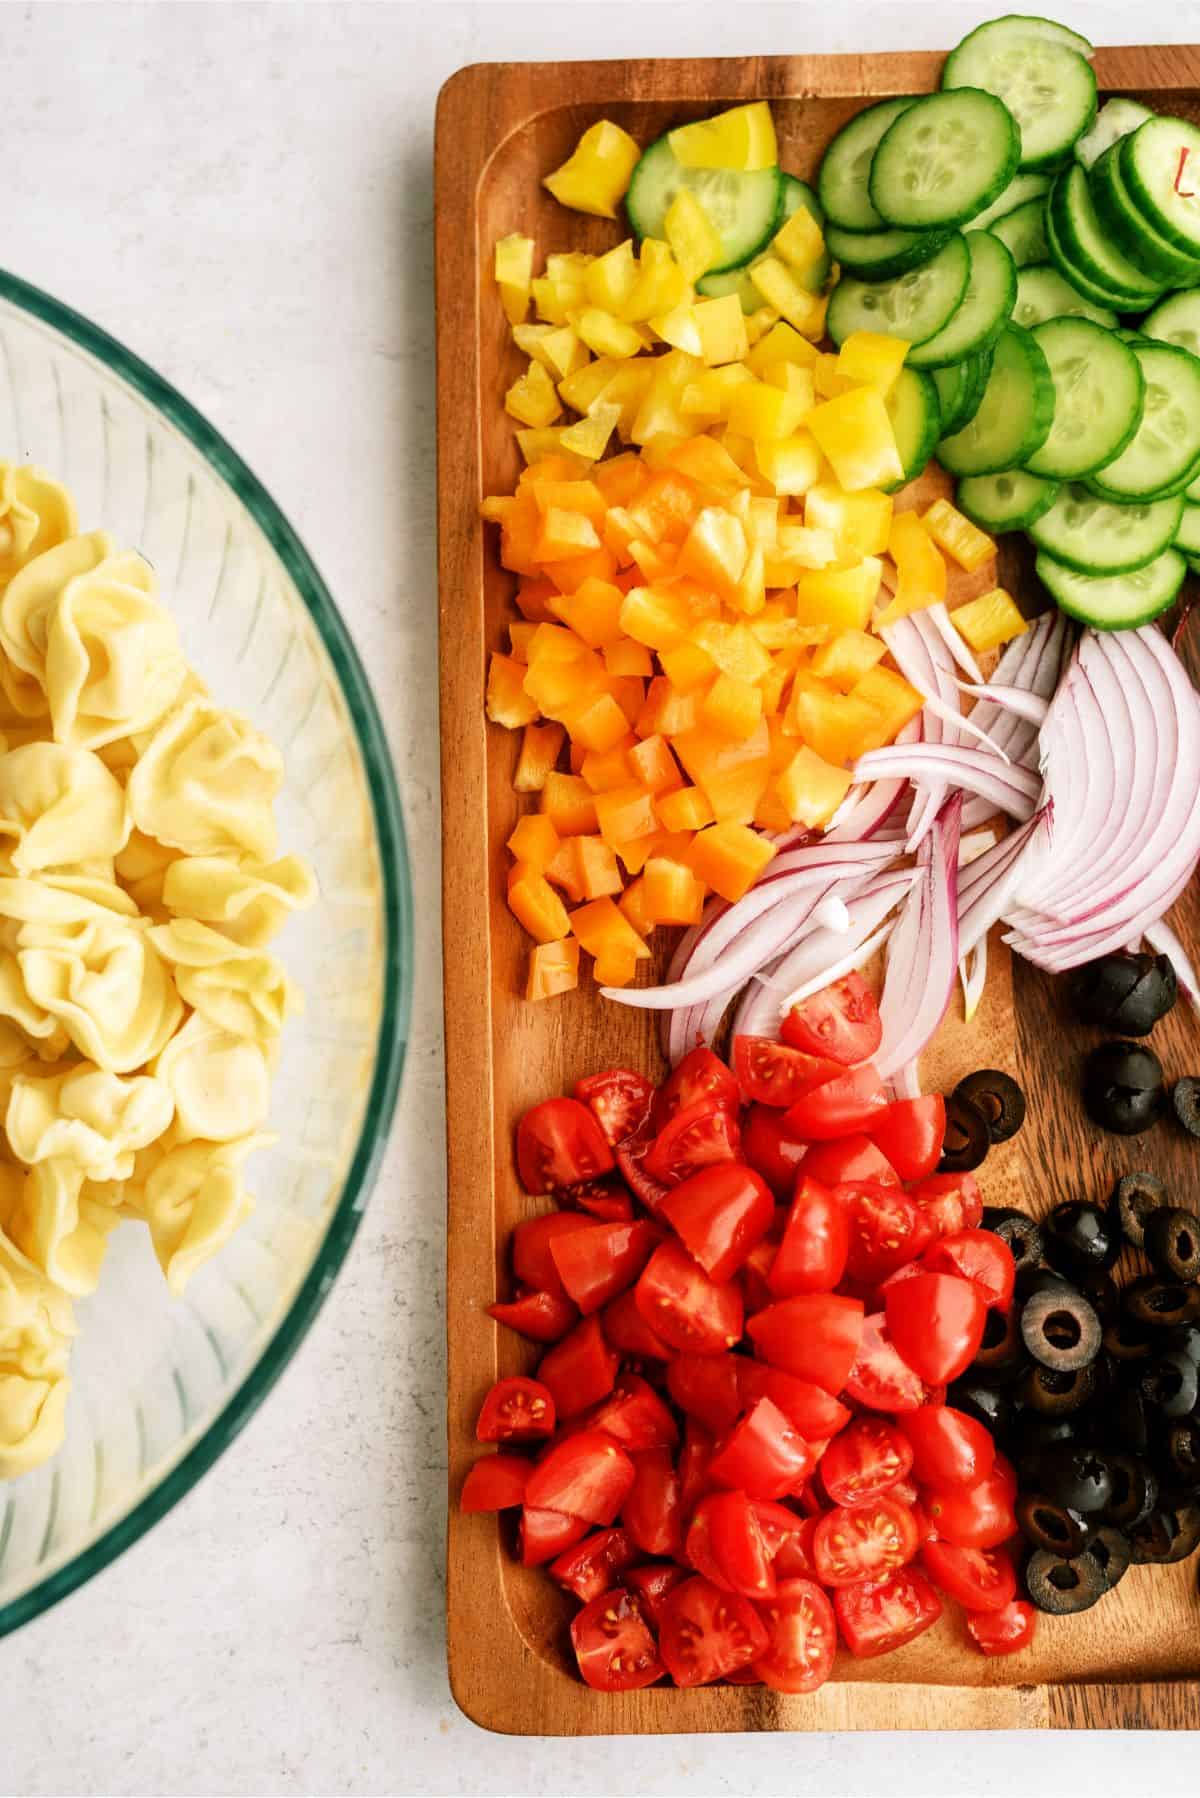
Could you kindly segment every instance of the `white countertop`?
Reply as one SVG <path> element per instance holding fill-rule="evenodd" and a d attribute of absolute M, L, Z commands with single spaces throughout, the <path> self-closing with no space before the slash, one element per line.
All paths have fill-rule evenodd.
<path fill-rule="evenodd" d="M 855 1793 L 1195 1791 L 1195 1744 L 1176 1737 L 743 1737 L 525 1743 L 486 1735 L 457 1713 L 445 1680 L 441 1568 L 444 1501 L 442 1264 L 444 1183 L 439 969 L 431 155 L 434 100 L 442 80 L 465 62 L 535 58 L 945 46 L 991 9 L 973 4 L 523 5 L 399 5 L 99 4 L 0 6 L 5 196 L 0 261 L 110 328 L 174 381 L 233 440 L 297 524 L 342 606 L 375 682 L 398 764 L 415 867 L 418 944 L 413 1037 L 391 1151 L 351 1260 L 312 1333 L 262 1413 L 186 1501 L 106 1573 L 0 1648 L 0 1790 L 34 1793 Z M 1074 0 L 1062 13 L 1099 42 L 1186 40 L 1188 9 L 1159 0 L 1136 8 Z"/>

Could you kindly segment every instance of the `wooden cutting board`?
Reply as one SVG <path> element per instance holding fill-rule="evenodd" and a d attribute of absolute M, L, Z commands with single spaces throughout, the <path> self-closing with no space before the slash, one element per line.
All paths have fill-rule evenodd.
<path fill-rule="evenodd" d="M 453 1502 L 475 1451 L 473 1420 L 489 1383 L 532 1362 L 530 1346 L 492 1324 L 484 1308 L 506 1286 L 505 1245 L 514 1222 L 544 1206 L 520 1193 L 512 1163 L 512 1129 L 522 1110 L 596 1068 L 624 1061 L 653 1072 L 658 1060 L 649 1016 L 600 1002 L 588 978 L 576 993 L 533 1006 L 519 996 L 527 943 L 503 902 L 504 843 L 516 818 L 514 738 L 483 719 L 485 663 L 511 613 L 512 586 L 477 518 L 481 497 L 511 489 L 520 465 L 501 395 L 521 368 L 490 279 L 493 242 L 511 230 L 534 235 L 540 250 L 611 247 L 620 227 L 565 212 L 539 186 L 598 117 L 614 118 L 642 143 L 722 105 L 764 96 L 773 103 L 784 167 L 810 178 L 833 131 L 871 99 L 936 87 L 941 56 L 912 54 L 475 66 L 458 72 L 440 94 L 436 144 L 439 513 L 446 1051 L 449 1156 L 448 1275 L 450 1513 L 448 1623 L 451 1684 L 462 1710 L 482 1725 L 511 1734 L 574 1734 L 777 1729 L 1111 1727 L 1200 1727 L 1200 1615 L 1196 1563 L 1132 1570 L 1116 1592 L 1080 1618 L 1041 1619 L 1036 1643 L 1017 1657 L 988 1661 L 969 1648 L 957 1606 L 926 1636 L 877 1663 L 839 1655 L 834 1678 L 815 1695 L 788 1698 L 756 1686 L 597 1695 L 574 1677 L 566 1632 L 571 1607 L 542 1574 L 513 1564 L 510 1540 L 492 1516 L 459 1516 Z M 1035 1214 L 1066 1197 L 1106 1194 L 1118 1172 L 1149 1165 L 1182 1190 L 1195 1190 L 1200 1150 L 1166 1123 L 1130 1144 L 1092 1128 L 1078 1101 L 1078 1064 L 1093 1039 L 1065 1020 L 1061 988 L 994 946 L 986 1006 L 967 1032 L 955 1006 L 923 1067 L 927 1084 L 945 1084 L 984 1064 L 1009 1068 L 1030 1094 L 1030 1119 L 1019 1137 L 989 1157 L 983 1179 L 990 1202 L 1018 1200 Z M 1200 47 L 1100 50 L 1095 64 L 1101 90 L 1133 95 L 1162 110 L 1200 118 Z M 1181 1005 L 1153 1040 L 1170 1074 L 1200 1070 L 1200 1035 Z M 1000 576 L 1031 604 L 1039 604 L 1026 564 L 1005 550 Z M 1175 918 L 1195 951 L 1200 942 L 1195 891 Z"/>

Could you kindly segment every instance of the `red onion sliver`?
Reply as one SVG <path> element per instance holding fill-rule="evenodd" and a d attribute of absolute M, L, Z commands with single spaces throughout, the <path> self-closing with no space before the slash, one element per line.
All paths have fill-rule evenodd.
<path fill-rule="evenodd" d="M 957 858 L 962 800 L 956 793 L 943 807 L 918 855 L 922 875 L 902 909 L 888 947 L 888 962 L 880 1008 L 884 1028 L 882 1044 L 873 1059 L 881 1076 L 888 1079 L 918 1057 L 940 1026 L 954 989 L 958 959 Z"/>
<path fill-rule="evenodd" d="M 899 748 L 894 745 L 872 751 L 860 758 L 853 771 L 855 781 L 890 776 L 903 766 L 912 781 L 939 780 L 991 799 L 996 807 L 1023 821 L 1031 816 L 1041 789 L 1041 780 L 1025 768 L 1005 765 L 992 753 L 964 746 L 921 744 Z"/>
<path fill-rule="evenodd" d="M 960 681 L 956 684 L 962 692 L 986 701 L 1040 729 L 1049 707 L 1049 701 L 1037 694 L 1018 687 L 993 683 L 975 683 Z"/>
<path fill-rule="evenodd" d="M 1144 935 L 1156 952 L 1167 956 L 1174 968 L 1178 985 L 1193 1007 L 1200 1008 L 1200 980 L 1181 941 L 1173 929 L 1163 919 L 1147 927 Z"/>

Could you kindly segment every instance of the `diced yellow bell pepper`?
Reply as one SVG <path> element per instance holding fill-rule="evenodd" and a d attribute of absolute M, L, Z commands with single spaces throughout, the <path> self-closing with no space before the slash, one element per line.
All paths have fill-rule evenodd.
<path fill-rule="evenodd" d="M 689 281 L 693 282 L 720 261 L 722 248 L 721 238 L 693 191 L 681 185 L 667 209 L 664 222 L 665 235 L 677 263 Z"/>
<path fill-rule="evenodd" d="M 651 326 L 660 338 L 671 346 L 698 357 L 702 355 L 703 343 L 694 315 L 694 305 L 690 302 L 678 306 L 668 313 L 655 316 L 650 321 Z M 701 408 L 683 406 L 683 395 L 680 408 L 690 413 Z M 685 393 L 692 392 L 690 387 Z"/>
<path fill-rule="evenodd" d="M 831 568 L 837 561 L 836 544 L 832 533 L 826 530 L 815 530 L 800 524 L 788 522 L 780 525 L 774 555 L 766 572 L 767 584 L 772 587 L 781 587 L 793 584 L 807 571 Z"/>
<path fill-rule="evenodd" d="M 621 318 L 625 317 L 623 310 L 633 292 L 637 282 L 639 270 L 631 239 L 626 239 L 615 248 L 595 258 L 586 270 L 584 277 L 584 288 L 588 304 Z"/>
<path fill-rule="evenodd" d="M 724 508 L 706 507 L 697 515 L 682 546 L 677 565 L 678 573 L 689 575 L 722 597 L 730 598 L 736 589 L 745 567 L 748 552 L 745 531 L 741 521 Z"/>
<path fill-rule="evenodd" d="M 750 266 L 749 273 L 750 279 L 763 297 L 795 330 L 815 341 L 822 333 L 824 327 L 825 303 L 821 298 L 807 292 L 801 285 L 792 269 L 776 257 L 769 254 Z"/>
<path fill-rule="evenodd" d="M 731 294 L 715 299 L 697 301 L 693 308 L 693 315 L 700 334 L 703 360 L 709 368 L 740 360 L 749 352 L 744 315 L 736 295 Z"/>
<path fill-rule="evenodd" d="M 643 877 L 639 876 L 627 885 L 623 894 L 617 902 L 618 909 L 635 931 L 643 938 L 649 934 L 654 927 L 653 920 L 648 917 L 645 910 Z"/>
<path fill-rule="evenodd" d="M 832 466 L 837 480 L 847 492 L 857 492 L 866 488 L 886 486 L 902 478 L 903 471 L 892 428 L 881 394 L 872 388 L 857 388 L 813 408 L 804 422 Z"/>
<path fill-rule="evenodd" d="M 621 630 L 628 636 L 649 648 L 659 650 L 671 648 L 685 639 L 692 625 L 692 614 L 685 598 L 676 592 L 650 586 L 632 587 L 624 597 L 620 615 Z"/>
<path fill-rule="evenodd" d="M 761 684 L 764 714 L 769 721 L 779 713 L 786 690 L 797 665 L 797 651 L 786 649 L 773 656 L 771 669 Z"/>
<path fill-rule="evenodd" d="M 582 278 L 553 277 L 548 274 L 534 279 L 531 286 L 535 310 L 539 320 L 564 327 L 568 322 L 568 314 L 583 304 L 585 297 Z"/>
<path fill-rule="evenodd" d="M 613 219 L 641 153 L 638 144 L 621 128 L 608 120 L 601 120 L 584 132 L 568 161 L 544 179 L 544 185 L 565 207 Z"/>
<path fill-rule="evenodd" d="M 779 320 L 779 316 L 775 308 L 764 303 L 747 310 L 746 299 L 746 288 L 753 290 L 747 278 L 746 285 L 738 292 L 746 317 L 747 340 L 752 349 L 768 333 Z"/>
<path fill-rule="evenodd" d="M 725 674 L 720 674 L 703 698 L 700 709 L 702 722 L 723 736 L 739 740 L 748 739 L 757 728 L 763 716 L 762 696 L 758 687 Z"/>
<path fill-rule="evenodd" d="M 798 737 L 826 762 L 839 766 L 855 761 L 868 745 L 875 746 L 880 724 L 879 713 L 864 699 L 832 691 L 803 670 L 797 670 L 782 727 L 787 734 Z"/>
<path fill-rule="evenodd" d="M 729 429 L 753 439 L 756 443 L 785 441 L 796 431 L 807 410 L 811 410 L 811 392 L 807 405 L 803 398 L 764 382 L 753 381 L 735 388 L 730 401 L 728 415 Z"/>
<path fill-rule="evenodd" d="M 551 506 L 542 513 L 542 527 L 536 543 L 535 552 L 539 561 L 545 563 L 579 555 L 600 547 L 600 538 L 592 521 L 582 512 Z"/>
<path fill-rule="evenodd" d="M 886 653 L 886 646 L 880 638 L 860 629 L 845 629 L 813 651 L 810 665 L 813 674 L 846 692 L 850 691 L 861 677 L 876 665 Z"/>
<path fill-rule="evenodd" d="M 587 364 L 591 354 L 569 326 L 557 326 L 545 323 L 518 323 L 513 330 L 514 341 L 519 349 L 544 366 L 557 382 Z"/>
<path fill-rule="evenodd" d="M 766 554 L 776 549 L 782 508 L 780 500 L 773 496 L 754 496 L 750 500 L 744 523 L 749 544 L 752 548 L 756 546 Z"/>
<path fill-rule="evenodd" d="M 655 802 L 658 816 L 664 829 L 671 832 L 698 831 L 714 821 L 712 809 L 704 793 L 697 786 L 684 786 L 673 791 L 660 794 Z"/>
<path fill-rule="evenodd" d="M 870 386 L 884 394 L 889 393 L 895 383 L 910 345 L 902 339 L 868 331 L 859 331 L 849 334 L 842 344 L 836 360 L 837 372 L 851 386 Z"/>
<path fill-rule="evenodd" d="M 578 983 L 578 972 L 580 945 L 576 939 L 568 938 L 563 940 L 535 946 L 530 956 L 525 994 L 526 1000 L 542 1000 L 576 988 Z"/>
<path fill-rule="evenodd" d="M 806 745 L 798 750 L 775 780 L 774 787 L 792 822 L 814 829 L 825 826 L 845 797 L 852 782 L 849 772 L 825 761 Z"/>
<path fill-rule="evenodd" d="M 552 379 L 544 366 L 537 362 L 531 362 L 527 370 L 507 391 L 504 402 L 506 411 L 520 422 L 533 427 L 548 427 L 561 413 L 562 407 Z"/>
<path fill-rule="evenodd" d="M 558 392 L 563 403 L 575 411 L 586 414 L 592 405 L 601 400 L 607 387 L 622 366 L 618 360 L 610 357 L 602 357 L 584 364 L 558 382 Z"/>
<path fill-rule="evenodd" d="M 866 557 L 857 566 L 847 569 L 826 568 L 803 573 L 796 582 L 798 621 L 803 624 L 824 624 L 836 629 L 866 629 L 879 588 L 882 574 L 882 563 L 877 557 Z"/>
<path fill-rule="evenodd" d="M 887 550 L 893 509 L 892 497 L 871 488 L 857 493 L 847 493 L 833 483 L 817 483 L 805 496 L 805 522 L 808 527 L 832 531 L 837 548 L 838 559 L 843 566 L 854 565 L 867 555 L 881 555 Z"/>
<path fill-rule="evenodd" d="M 502 304 L 507 318 L 516 327 L 526 318 L 531 295 L 534 243 L 531 238 L 514 233 L 497 240 L 494 253 L 494 275 L 500 290 Z"/>
<path fill-rule="evenodd" d="M 688 866 L 665 857 L 652 856 L 646 861 L 643 876 L 643 904 L 645 915 L 656 925 L 689 926 L 700 922 L 705 900 L 705 886 Z"/>
<path fill-rule="evenodd" d="M 779 496 L 797 496 L 805 494 L 819 480 L 822 467 L 822 457 L 815 440 L 808 431 L 803 429 L 779 442 L 760 441 L 756 446 L 757 465 L 763 477 Z"/>
<path fill-rule="evenodd" d="M 608 843 L 619 846 L 652 834 L 659 826 L 653 796 L 643 785 L 629 781 L 624 785 L 595 795 L 594 804 L 600 833 Z"/>
<path fill-rule="evenodd" d="M 487 683 L 486 710 L 489 720 L 510 729 L 519 728 L 533 722 L 539 716 L 539 705 L 529 695 L 524 686 L 526 668 L 513 658 L 497 652 L 491 656 Z"/>
<path fill-rule="evenodd" d="M 951 621 L 973 650 L 982 654 L 1009 641 L 1028 630 L 1028 623 L 1007 591 L 997 587 L 950 612 Z"/>
<path fill-rule="evenodd" d="M 880 628 L 908 614 L 944 600 L 946 592 L 946 565 L 931 537 L 914 511 L 894 514 L 889 535 L 888 550 L 897 571 L 897 584 L 893 598 L 880 614 L 877 624 Z"/>
<path fill-rule="evenodd" d="M 623 742 L 629 733 L 629 723 L 626 714 L 611 692 L 602 692 L 585 698 L 575 705 L 562 712 L 561 719 L 573 742 L 587 750 L 603 753 Z M 639 710 L 641 696 L 639 684 Z"/>
<path fill-rule="evenodd" d="M 765 557 L 760 546 L 752 544 L 735 594 L 731 596 L 730 603 L 747 616 L 752 616 L 761 611 L 765 602 Z"/>
<path fill-rule="evenodd" d="M 689 864 L 698 878 L 732 904 L 743 897 L 776 854 L 775 846 L 746 823 L 725 821 L 717 823 L 698 833 L 693 841 L 689 855 Z"/>
<path fill-rule="evenodd" d="M 822 256 L 825 249 L 824 237 L 816 221 L 804 207 L 799 207 L 778 231 L 772 242 L 772 251 L 799 274 L 807 273 Z"/>
<path fill-rule="evenodd" d="M 532 813 L 521 818 L 508 839 L 506 845 L 516 860 L 524 863 L 538 872 L 543 872 L 553 859 L 560 846 L 560 841 L 550 819 L 540 814 Z"/>
<path fill-rule="evenodd" d="M 805 416 L 816 402 L 816 396 L 813 369 L 782 359 L 771 364 L 763 377 L 768 386 L 779 388 L 790 396 L 801 407 L 801 417 Z"/>
<path fill-rule="evenodd" d="M 820 352 L 789 323 L 779 320 L 755 345 L 746 360 L 751 371 L 765 379 L 768 371 L 782 361 L 792 362 L 801 367 L 813 368 Z"/>
<path fill-rule="evenodd" d="M 764 721 L 749 738 L 740 741 L 722 737 L 710 729 L 698 728 L 673 735 L 671 747 L 694 783 L 702 789 L 718 821 L 749 822 L 769 777 L 769 735 Z"/>
<path fill-rule="evenodd" d="M 542 791 L 540 810 L 549 817 L 560 837 L 597 833 L 598 822 L 593 793 L 580 776 L 553 771 L 547 775 Z"/>
<path fill-rule="evenodd" d="M 690 303 L 694 295 L 690 280 L 679 265 L 669 244 L 655 239 L 644 239 L 641 245 L 638 261 L 638 278 L 621 314 L 628 322 L 649 322 L 657 316 L 669 314 Z"/>
<path fill-rule="evenodd" d="M 864 750 L 892 742 L 900 731 L 918 714 L 924 703 L 923 695 L 898 673 L 882 666 L 875 666 L 863 674 L 851 690 L 850 698 L 869 704 L 879 717 L 879 728 L 876 737 L 864 746 Z"/>
<path fill-rule="evenodd" d="M 646 346 L 636 327 L 623 321 L 610 312 L 594 306 L 586 306 L 571 313 L 569 321 L 578 336 L 596 356 L 621 360 L 638 355 Z"/>
<path fill-rule="evenodd" d="M 514 915 L 531 936 L 540 944 L 561 940 L 569 934 L 571 926 L 565 907 L 543 874 L 523 863 L 517 863 L 507 887 L 507 902 Z"/>
<path fill-rule="evenodd" d="M 945 498 L 940 498 L 922 515 L 921 524 L 942 550 L 967 572 L 973 572 L 996 555 L 996 544 L 992 538 L 979 529 Z"/>
<path fill-rule="evenodd" d="M 514 789 L 519 792 L 541 792 L 548 776 L 555 768 L 565 739 L 564 727 L 558 723 L 541 724 L 531 723 L 524 728 L 521 750 L 513 780 Z M 522 854 L 521 859 L 535 859 Z"/>
<path fill-rule="evenodd" d="M 629 770 L 635 780 L 657 796 L 683 786 L 682 776 L 666 739 L 658 734 L 651 734 L 628 748 L 625 754 Z"/>
<path fill-rule="evenodd" d="M 534 465 L 543 460 L 548 453 L 558 453 L 561 448 L 561 427 L 517 429 L 515 435 L 522 456 L 527 464 Z M 570 455 L 564 458 L 571 472 L 585 474 L 588 470 L 588 463 L 579 455 Z"/>
<path fill-rule="evenodd" d="M 726 169 L 748 172 L 773 168 L 778 160 L 775 130 L 768 102 L 758 101 L 733 108 L 709 118 L 676 129 L 667 135 L 674 156 L 684 167 Z"/>
<path fill-rule="evenodd" d="M 707 654 L 720 672 L 735 679 L 753 683 L 763 678 L 770 666 L 770 656 L 759 641 L 752 627 L 742 622 L 732 622 L 722 619 L 697 621 L 692 632 L 692 642 Z"/>
<path fill-rule="evenodd" d="M 621 405 L 614 403 L 596 402 L 589 414 L 570 425 L 559 428 L 559 442 L 562 447 L 589 461 L 598 460 L 604 453 L 621 416 Z"/>
<path fill-rule="evenodd" d="M 698 716 L 699 702 L 696 693 L 679 693 L 664 676 L 651 679 L 642 711 L 635 723 L 636 734 L 644 737 L 659 733 L 673 740 L 680 734 L 694 730 Z"/>

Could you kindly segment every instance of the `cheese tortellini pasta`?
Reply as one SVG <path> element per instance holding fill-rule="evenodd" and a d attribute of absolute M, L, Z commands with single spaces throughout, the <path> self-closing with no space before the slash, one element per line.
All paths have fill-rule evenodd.
<path fill-rule="evenodd" d="M 316 901 L 315 879 L 302 860 L 278 853 L 273 807 L 283 779 L 283 757 L 248 720 L 220 706 L 187 663 L 149 563 L 99 530 L 80 534 L 71 495 L 41 470 L 0 463 L 0 1480 L 26 1472 L 57 1451 L 64 1435 L 74 1300 L 96 1290 L 111 1233 L 126 1219 L 145 1225 L 168 1287 L 176 1294 L 251 1213 L 243 1163 L 271 1138 L 263 1133 L 279 1036 L 302 996 L 266 946 L 292 913 Z"/>

